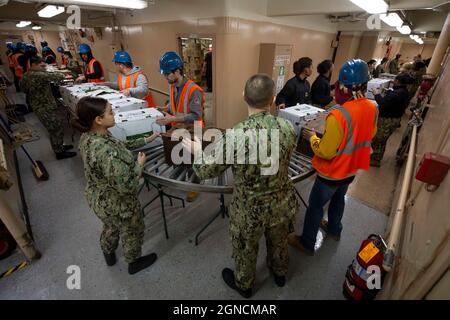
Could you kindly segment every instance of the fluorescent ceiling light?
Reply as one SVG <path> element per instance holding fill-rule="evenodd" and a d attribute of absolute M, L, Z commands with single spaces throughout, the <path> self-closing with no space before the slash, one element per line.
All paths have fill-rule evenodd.
<path fill-rule="evenodd" d="M 407 25 L 405 25 L 401 27 L 397 27 L 397 30 L 402 34 L 410 34 L 411 32 L 411 28 Z"/>
<path fill-rule="evenodd" d="M 415 41 L 421 45 L 425 43 L 424 42 L 423 40 L 419 38 L 419 39 Z"/>
<path fill-rule="evenodd" d="M 417 41 L 415 40 L 419 39 L 419 36 L 417 35 L 410 35 L 409 37 L 413 40 Z"/>
<path fill-rule="evenodd" d="M 137 9 L 143 9 L 147 7 L 148 5 L 147 1 L 141 0 L 76 0 L 72 2 L 79 3 L 93 5 L 103 6 L 108 7 L 116 7 L 120 8 Z"/>
<path fill-rule="evenodd" d="M 64 12 L 65 10 L 65 8 L 63 6 L 47 5 L 45 7 L 38 11 L 38 13 L 39 17 L 48 18 L 50 18 L 60 14 Z"/>
<path fill-rule="evenodd" d="M 16 23 L 16 27 L 21 28 L 25 27 L 31 24 L 31 21 L 20 21 L 17 25 Z"/>
<path fill-rule="evenodd" d="M 41 28 L 43 27 L 39 26 L 36 25 L 31 28 L 34 30 L 38 30 L 43 29 Z"/>
<path fill-rule="evenodd" d="M 375 14 L 386 13 L 388 9 L 388 4 L 383 0 L 349 0 L 353 3 L 361 8 L 367 12 L 371 14 Z"/>
<path fill-rule="evenodd" d="M 404 22 L 403 21 L 397 13 L 391 13 L 387 14 L 381 14 L 380 17 L 383 22 L 392 27 L 398 27 L 402 26 Z"/>

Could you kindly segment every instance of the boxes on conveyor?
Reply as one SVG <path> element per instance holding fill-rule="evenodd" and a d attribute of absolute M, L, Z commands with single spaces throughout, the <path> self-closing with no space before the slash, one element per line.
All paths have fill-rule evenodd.
<path fill-rule="evenodd" d="M 370 80 L 367 85 L 367 88 L 366 97 L 373 100 L 374 98 L 374 96 L 372 92 L 371 91 L 375 89 L 381 90 L 386 89 L 384 90 L 389 89 L 390 85 L 390 84 L 392 80 L 388 79 L 375 78 L 375 79 Z"/>
<path fill-rule="evenodd" d="M 163 143 L 164 149 L 165 160 L 167 164 L 172 165 L 174 164 L 172 157 L 172 151 L 174 147 L 180 143 L 181 143 L 182 138 L 181 137 L 177 140 L 172 140 L 172 135 L 175 130 L 181 128 L 172 128 L 172 129 L 161 135 Z M 214 141 L 208 141 L 202 140 L 202 150 L 203 150 L 210 144 L 216 142 Z M 191 137 L 192 142 L 194 139 L 194 131 L 192 127 L 186 128 L 186 130 L 190 131 Z M 194 156 L 192 154 L 191 156 L 191 160 L 190 164 L 193 164 L 194 160 Z M 222 133 L 226 131 L 222 129 L 221 129 L 217 129 L 220 130 Z M 184 149 L 183 152 L 187 152 Z M 209 128 L 207 129 L 211 129 L 213 128 Z"/>
<path fill-rule="evenodd" d="M 278 116 L 287 120 L 291 122 L 295 129 L 297 136 L 299 135 L 301 128 L 305 122 L 315 117 L 317 114 L 326 112 L 325 110 L 320 108 L 315 107 L 311 105 L 305 104 L 296 104 L 298 105 L 287 108 L 279 110 Z"/>
<path fill-rule="evenodd" d="M 65 105 L 69 106 L 73 110 L 75 111 L 76 105 L 81 98 L 88 96 L 97 96 L 100 94 L 105 94 L 109 93 L 118 94 L 118 92 L 109 88 L 105 86 L 96 86 L 92 84 L 88 83 L 86 84 L 70 86 L 64 86 L 60 87 L 60 91 Z"/>
<path fill-rule="evenodd" d="M 394 80 L 396 76 L 397 75 L 386 73 L 381 73 L 379 76 L 380 79 L 387 79 Z"/>
<path fill-rule="evenodd" d="M 109 130 L 113 136 L 121 140 L 128 140 L 142 136 L 147 136 L 154 132 L 165 132 L 165 126 L 161 126 L 155 123 L 157 117 L 161 117 L 164 115 L 155 108 L 146 108 L 144 109 L 120 112 L 115 113 L 115 126 Z"/>
<path fill-rule="evenodd" d="M 112 106 L 112 108 L 115 113 L 120 112 L 136 110 L 148 108 L 148 106 L 147 101 L 141 99 L 137 99 L 132 97 L 125 97 L 125 96 L 118 99 L 113 100 L 109 100 Z"/>
<path fill-rule="evenodd" d="M 325 126 L 326 118 L 329 112 L 320 112 L 322 113 L 317 113 L 302 123 L 301 127 L 302 131 L 304 129 L 315 130 L 317 137 L 322 137 L 325 131 Z M 308 157 L 313 157 L 314 155 L 313 150 L 312 152 L 310 141 L 305 140 L 301 135 L 301 131 L 298 137 L 297 147 L 296 150 L 302 154 Z"/>

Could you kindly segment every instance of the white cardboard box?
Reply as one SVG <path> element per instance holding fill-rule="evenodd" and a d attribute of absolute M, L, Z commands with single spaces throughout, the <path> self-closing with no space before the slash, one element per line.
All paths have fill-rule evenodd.
<path fill-rule="evenodd" d="M 380 90 L 384 88 L 384 89 L 388 89 L 390 86 L 391 80 L 389 79 L 384 79 L 377 78 L 370 80 L 367 85 L 366 97 L 369 99 L 373 100 L 374 98 L 374 94 L 370 91 L 376 89 Z"/>
<path fill-rule="evenodd" d="M 155 108 L 147 108 L 143 109 L 115 113 L 115 126 L 109 130 L 113 136 L 121 140 L 125 140 L 129 137 L 137 135 L 142 134 L 153 132 L 165 132 L 165 126 L 161 126 L 155 123 L 157 117 L 161 117 L 164 115 Z"/>
<path fill-rule="evenodd" d="M 126 97 L 118 99 L 108 101 L 111 103 L 113 111 L 116 113 L 118 112 L 122 112 L 136 110 L 148 108 L 148 106 L 147 101 L 130 97 Z"/>
<path fill-rule="evenodd" d="M 298 105 L 283 109 L 279 110 L 278 116 L 287 120 L 291 122 L 295 129 L 297 136 L 300 133 L 302 125 L 317 114 L 325 111 L 324 109 L 318 108 L 310 105 L 304 104 L 296 104 Z"/>

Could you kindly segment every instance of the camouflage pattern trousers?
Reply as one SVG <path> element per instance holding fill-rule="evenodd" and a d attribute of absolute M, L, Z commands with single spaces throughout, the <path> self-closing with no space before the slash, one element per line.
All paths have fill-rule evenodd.
<path fill-rule="evenodd" d="M 124 256 L 127 263 L 131 263 L 141 256 L 141 248 L 143 243 L 144 231 L 145 227 L 143 217 L 140 211 L 132 216 L 127 218 L 123 218 L 115 216 L 103 217 L 101 219 L 103 223 L 103 229 L 100 240 L 101 249 L 106 253 L 112 253 L 117 249 L 120 237 Z"/>
<path fill-rule="evenodd" d="M 42 110 L 42 108 L 34 108 L 34 112 L 39 120 L 49 133 L 51 145 L 54 152 L 57 153 L 64 151 L 63 149 L 64 135 L 63 118 L 61 110 L 57 110 L 53 111 Z"/>
<path fill-rule="evenodd" d="M 287 237 L 289 233 L 289 226 L 291 222 L 287 221 L 273 226 L 267 227 L 260 223 L 241 225 L 230 221 L 230 232 L 233 250 L 232 254 L 235 261 L 235 283 L 240 289 L 245 290 L 253 287 L 255 277 L 256 267 L 259 245 L 259 241 L 263 234 L 265 234 L 267 251 L 266 264 L 276 275 L 283 276 L 287 275 L 289 260 Z"/>
<path fill-rule="evenodd" d="M 377 132 L 374 138 L 371 145 L 374 152 L 371 155 L 371 159 L 377 161 L 381 161 L 383 158 L 385 152 L 385 148 L 388 140 L 392 133 L 397 129 L 401 122 L 401 118 L 390 118 L 378 117 Z"/>

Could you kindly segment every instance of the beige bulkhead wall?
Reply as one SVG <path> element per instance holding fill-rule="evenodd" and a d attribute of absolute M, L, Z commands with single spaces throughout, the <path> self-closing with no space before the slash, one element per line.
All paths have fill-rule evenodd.
<path fill-rule="evenodd" d="M 383 289 L 378 298 L 383 299 L 423 299 L 430 293 L 430 298 L 450 299 L 448 288 L 444 290 L 441 281 L 448 282 L 448 276 L 444 276 L 450 266 L 450 217 L 449 213 L 450 203 L 450 175 L 448 172 L 446 177 L 438 189 L 433 192 L 426 191 L 423 184 L 414 178 L 411 187 L 411 194 L 416 194 L 417 189 L 421 191 L 414 202 L 414 206 L 407 211 L 399 250 L 393 271 L 387 277 Z M 432 107 L 429 111 L 418 137 L 417 155 L 415 166 L 415 171 L 425 152 L 437 152 L 442 155 L 450 157 L 450 132 L 443 136 L 450 123 L 450 109 L 448 103 L 448 92 L 450 92 L 450 59 L 448 59 L 442 76 L 437 85 L 431 103 Z M 399 178 L 399 182 L 393 204 L 393 209 L 395 210 L 403 174 Z M 444 137 L 442 150 L 437 150 L 440 136 Z M 392 211 L 387 230 L 389 230 L 394 215 Z"/>
<path fill-rule="evenodd" d="M 147 75 L 151 87 L 168 92 L 169 87 L 164 77 L 159 74 L 159 59 L 162 53 L 169 50 L 178 51 L 178 35 L 194 35 L 200 37 L 212 36 L 215 40 L 214 57 L 215 76 L 214 80 L 215 102 L 215 125 L 222 128 L 228 128 L 247 117 L 246 106 L 242 98 L 243 88 L 246 80 L 253 74 L 258 72 L 259 47 L 260 43 L 293 44 L 293 59 L 297 59 L 303 56 L 310 56 L 314 61 L 314 73 L 310 79 L 311 85 L 317 75 L 316 70 L 317 64 L 325 59 L 330 59 L 332 55 L 331 43 L 336 34 L 309 30 L 293 27 L 229 17 L 220 18 L 188 19 L 177 21 L 151 23 L 139 25 L 122 26 L 123 33 L 122 40 L 124 47 L 131 55 L 135 64 L 140 66 Z M 111 39 L 111 31 L 105 31 L 102 41 L 95 40 L 91 46 L 95 56 L 103 63 L 106 75 L 110 71 L 114 71 L 112 60 Z M 287 70 L 287 80 L 293 75 L 292 70 Z"/>

